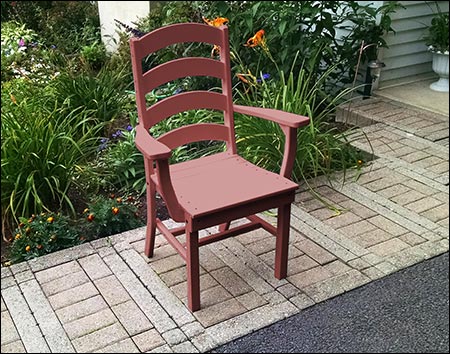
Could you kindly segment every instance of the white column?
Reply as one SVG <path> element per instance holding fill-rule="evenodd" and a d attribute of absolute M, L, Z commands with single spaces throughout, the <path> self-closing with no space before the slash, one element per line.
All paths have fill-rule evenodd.
<path fill-rule="evenodd" d="M 149 13 L 150 9 L 150 1 L 97 1 L 101 28 L 102 39 L 108 51 L 112 52 L 116 50 L 119 37 L 116 31 L 118 28 L 114 18 L 134 28 L 133 22 L 136 22 L 138 19 L 146 17 Z"/>

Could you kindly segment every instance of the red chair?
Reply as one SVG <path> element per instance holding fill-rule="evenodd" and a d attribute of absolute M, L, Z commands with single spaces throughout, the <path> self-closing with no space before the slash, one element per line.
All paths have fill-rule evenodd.
<path fill-rule="evenodd" d="M 136 145 L 144 156 L 146 170 L 148 215 L 145 248 L 145 255 L 153 257 L 156 227 L 187 263 L 188 306 L 192 312 L 200 309 L 199 257 L 199 247 L 220 240 L 257 229 L 261 227 L 276 237 L 275 278 L 286 278 L 290 222 L 290 208 L 298 185 L 290 180 L 297 144 L 297 128 L 309 124 L 309 118 L 277 110 L 243 106 L 233 104 L 228 31 L 227 26 L 215 27 L 197 23 L 186 23 L 166 26 L 153 31 L 139 38 L 131 38 L 130 43 L 139 122 L 136 128 Z M 250 163 L 237 154 L 234 127 L 234 112 L 273 121 L 280 125 L 285 135 L 285 150 L 280 175 L 269 172 Z M 220 60 L 201 57 L 185 57 L 170 61 L 143 72 L 142 60 L 152 53 L 173 44 L 185 42 L 201 42 L 220 46 Z M 164 99 L 147 108 L 145 95 L 163 84 L 188 76 L 209 76 L 221 79 L 222 93 L 203 91 L 183 92 Z M 187 125 L 169 132 L 156 139 L 150 135 L 149 129 L 162 120 L 181 112 L 200 108 L 224 111 L 224 124 L 203 123 Z M 189 143 L 208 140 L 226 141 L 226 151 L 221 153 L 177 164 L 168 164 L 172 149 Z M 173 220 L 185 223 L 184 227 L 169 230 L 156 216 L 155 199 L 156 191 L 161 195 Z M 273 226 L 255 214 L 273 208 L 278 208 L 277 228 Z M 199 239 L 199 230 L 211 227 L 219 224 L 218 233 Z M 249 220 L 246 224 L 230 228 L 230 221 L 245 217 Z M 186 242 L 182 243 L 175 237 L 186 233 Z"/>

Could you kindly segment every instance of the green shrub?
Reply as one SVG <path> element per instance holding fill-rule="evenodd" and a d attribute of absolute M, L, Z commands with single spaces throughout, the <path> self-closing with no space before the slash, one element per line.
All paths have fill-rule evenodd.
<path fill-rule="evenodd" d="M 20 223 L 14 232 L 13 239 L 9 249 L 9 257 L 12 263 L 15 263 L 27 260 L 66 248 L 80 244 L 85 240 L 84 236 L 80 236 L 67 217 L 54 213 L 40 213 L 42 214 L 33 215 L 28 219 L 20 216 Z"/>
<path fill-rule="evenodd" d="M 238 91 L 240 101 L 245 105 L 277 109 L 310 117 L 310 124 L 298 130 L 297 138 L 298 144 L 296 158 L 293 170 L 292 177 L 296 182 L 323 174 L 329 176 L 334 170 L 342 170 L 358 165 L 357 161 L 362 159 L 361 153 L 350 145 L 346 140 L 346 133 L 341 133 L 331 126 L 328 121 L 334 110 L 335 106 L 347 96 L 351 89 L 344 89 L 332 96 L 328 95 L 324 92 L 324 86 L 329 78 L 329 74 L 334 68 L 330 68 L 324 74 L 316 75 L 306 68 L 307 64 L 303 62 L 297 76 L 291 71 L 287 78 L 280 72 L 281 80 L 261 80 L 260 84 L 255 84 L 246 91 Z M 251 162 L 271 171 L 278 172 L 280 168 L 284 151 L 284 136 L 278 124 L 262 119 L 240 115 L 236 115 L 236 130 L 238 151 L 245 158 Z"/>
<path fill-rule="evenodd" d="M 21 88 L 25 91 L 16 93 L 18 99 L 6 98 L 9 92 L 2 91 L 1 136 L 2 140 L 1 151 L 2 215 L 2 223 L 10 219 L 23 215 L 38 214 L 44 210 L 57 210 L 64 209 L 73 210 L 72 201 L 67 197 L 67 192 L 72 182 L 75 171 L 88 161 L 95 152 L 97 141 L 96 135 L 99 131 L 100 127 L 93 124 L 88 111 L 79 109 L 66 113 L 55 107 L 47 108 L 42 90 L 37 90 L 30 85 Z"/>
<path fill-rule="evenodd" d="M 117 197 L 113 194 L 109 198 L 104 196 L 99 196 L 92 202 L 88 204 L 88 208 L 84 211 L 83 216 L 82 223 L 80 226 L 90 238 L 96 238 L 103 237 L 119 233 L 139 227 L 144 225 L 143 221 L 139 218 L 137 206 L 135 204 L 134 198 L 130 197 Z"/>

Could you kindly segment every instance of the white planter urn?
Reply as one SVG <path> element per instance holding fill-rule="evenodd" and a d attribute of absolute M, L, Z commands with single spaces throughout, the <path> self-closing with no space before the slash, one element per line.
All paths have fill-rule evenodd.
<path fill-rule="evenodd" d="M 449 53 L 447 52 L 444 53 L 440 52 L 433 52 L 433 56 L 432 67 L 434 72 L 439 75 L 439 80 L 435 82 L 430 85 L 430 89 L 435 91 L 442 92 L 449 92 Z"/>

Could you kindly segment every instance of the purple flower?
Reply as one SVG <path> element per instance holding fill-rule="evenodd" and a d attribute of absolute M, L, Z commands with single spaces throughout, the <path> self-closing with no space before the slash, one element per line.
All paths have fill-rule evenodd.
<path fill-rule="evenodd" d="M 22 37 L 19 41 L 18 45 L 20 46 L 18 47 L 24 47 L 25 46 L 25 42 L 23 38 Z"/>
<path fill-rule="evenodd" d="M 182 88 L 177 88 L 174 92 L 174 94 L 178 94 L 184 91 L 183 90 Z"/>
<path fill-rule="evenodd" d="M 261 80 L 261 79 L 257 79 L 257 82 L 259 83 L 263 82 L 261 81 L 263 80 L 266 80 L 270 78 L 271 76 L 270 74 L 266 73 L 264 74 L 262 74 L 262 80 Z"/>
<path fill-rule="evenodd" d="M 116 132 L 112 134 L 112 138 L 118 138 L 122 136 L 123 134 L 121 130 L 117 130 Z"/>
<path fill-rule="evenodd" d="M 133 130 L 133 127 L 129 124 L 128 126 L 127 124 L 126 130 L 129 132 Z"/>
<path fill-rule="evenodd" d="M 56 49 L 56 46 L 55 45 L 51 45 L 50 48 L 52 49 Z"/>

